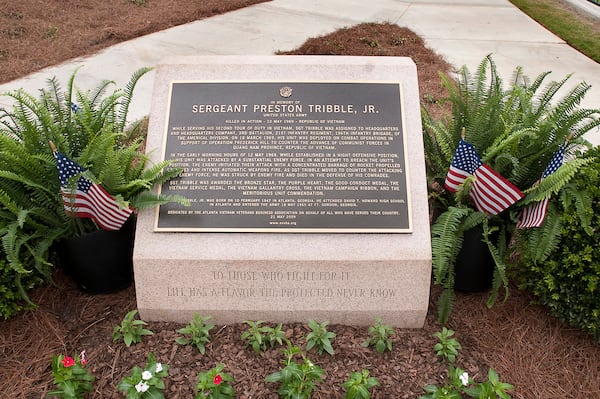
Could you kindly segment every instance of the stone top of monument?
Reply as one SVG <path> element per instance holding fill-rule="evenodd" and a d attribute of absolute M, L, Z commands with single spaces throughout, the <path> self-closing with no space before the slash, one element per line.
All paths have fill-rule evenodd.
<path fill-rule="evenodd" d="M 213 315 L 217 321 L 242 321 L 246 319 L 291 320 L 298 317 L 325 317 L 332 322 L 370 324 L 375 313 L 388 318 L 392 325 L 422 326 L 428 305 L 431 264 L 429 217 L 416 66 L 411 59 L 395 57 L 267 56 L 199 56 L 169 58 L 157 67 L 151 111 L 147 147 L 154 162 L 162 161 L 165 155 L 172 98 L 170 94 L 174 82 L 192 82 L 281 83 L 284 88 L 299 83 L 362 83 L 393 82 L 401 87 L 403 143 L 407 181 L 406 194 L 410 199 L 409 214 L 410 226 L 401 232 L 348 233 L 344 232 L 244 232 L 169 232 L 156 230 L 157 214 L 154 210 L 141 212 L 138 218 L 134 256 L 136 288 L 140 313 L 151 319 L 171 319 L 184 321 L 196 308 L 208 306 L 205 313 Z M 348 299 L 346 293 L 353 289 L 376 296 Z M 230 296 L 232 286 L 250 296 L 242 299 Z M 287 297 L 266 295 L 272 288 L 292 296 Z M 396 293 L 394 298 L 385 300 L 377 296 L 377 292 Z M 316 297 L 304 297 L 298 302 L 297 292 L 315 293 Z M 324 272 L 338 280 L 312 279 Z M 268 274 L 282 278 L 268 281 L 262 278 Z M 192 292 L 201 293 L 200 298 L 190 298 Z M 308 280 L 297 276 L 313 276 Z"/>

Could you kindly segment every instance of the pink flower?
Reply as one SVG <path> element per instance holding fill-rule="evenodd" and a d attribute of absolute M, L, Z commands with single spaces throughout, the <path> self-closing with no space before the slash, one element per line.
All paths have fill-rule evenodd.
<path fill-rule="evenodd" d="M 61 361 L 64 367 L 70 367 L 74 365 L 75 363 L 73 358 L 69 356 L 65 356 Z"/>
<path fill-rule="evenodd" d="M 80 355 L 81 363 L 83 365 L 84 365 L 88 362 L 87 361 L 85 353 L 85 349 L 84 351 L 82 351 Z"/>
<path fill-rule="evenodd" d="M 216 385 L 220 385 L 223 379 L 222 378 L 220 374 L 216 374 L 218 375 L 215 375 L 213 382 Z"/>

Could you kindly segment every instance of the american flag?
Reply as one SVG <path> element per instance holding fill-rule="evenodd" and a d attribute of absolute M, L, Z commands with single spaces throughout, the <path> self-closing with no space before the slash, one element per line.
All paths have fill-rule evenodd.
<path fill-rule="evenodd" d="M 84 171 L 82 167 L 70 159 L 60 152 L 53 152 L 56 159 L 61 189 L 61 194 L 63 199 L 64 209 L 68 212 L 84 218 L 87 217 L 93 219 L 103 230 L 119 230 L 132 212 L 131 207 L 125 208 L 120 206 L 116 199 L 104 190 L 100 185 L 93 183 L 88 179 L 82 176 L 79 176 L 75 190 L 69 187 L 69 180 Z"/>
<path fill-rule="evenodd" d="M 515 186 L 495 171 L 488 165 L 482 162 L 473 145 L 472 145 L 461 139 L 446 177 L 445 186 L 450 192 L 456 192 L 464 181 L 471 176 L 475 177 L 469 196 L 473 201 L 477 210 L 490 214 L 495 215 L 503 211 L 523 197 L 522 192 Z"/>
<path fill-rule="evenodd" d="M 549 201 L 549 197 L 547 197 L 541 201 L 536 202 L 529 205 L 521 212 L 517 228 L 528 228 L 541 226 L 545 218 Z M 541 177 L 536 184 L 540 181 L 558 170 L 563 163 L 565 147 L 563 144 L 554 155 L 552 159 L 544 171 Z"/>

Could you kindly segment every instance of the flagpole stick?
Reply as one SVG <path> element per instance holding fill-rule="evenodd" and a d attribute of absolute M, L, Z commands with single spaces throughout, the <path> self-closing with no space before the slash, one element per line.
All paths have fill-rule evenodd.
<path fill-rule="evenodd" d="M 575 134 L 571 132 L 566 138 L 565 140 L 565 144 L 568 144 L 573 137 L 574 135 Z"/>
<path fill-rule="evenodd" d="M 55 145 L 52 141 L 49 141 L 49 145 L 53 153 L 54 153 L 58 150 L 57 149 Z"/>
<path fill-rule="evenodd" d="M 465 140 L 466 132 L 466 131 L 465 127 L 462 127 L 461 134 L 461 139 L 464 140 Z"/>

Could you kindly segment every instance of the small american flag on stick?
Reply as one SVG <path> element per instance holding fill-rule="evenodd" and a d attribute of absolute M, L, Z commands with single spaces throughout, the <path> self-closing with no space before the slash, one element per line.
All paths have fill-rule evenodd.
<path fill-rule="evenodd" d="M 549 197 L 547 197 L 540 201 L 530 204 L 521 212 L 517 226 L 517 228 L 525 228 L 540 227 L 544 221 L 548 207 Z M 565 147 L 563 144 L 554 155 L 552 159 L 544 171 L 541 178 L 539 179 L 537 183 L 557 171 L 563 163 Z"/>
<path fill-rule="evenodd" d="M 51 146 L 56 160 L 65 212 L 84 218 L 92 218 L 103 230 L 119 230 L 133 211 L 130 207 L 123 207 L 118 203 L 116 199 L 107 192 L 99 185 L 80 175 L 75 188 L 69 186 L 69 180 L 75 176 L 81 174 L 84 170 L 81 166 L 56 150 L 52 143 Z"/>
<path fill-rule="evenodd" d="M 473 145 L 461 139 L 446 177 L 444 186 L 451 192 L 456 192 L 464 181 L 471 176 L 475 177 L 469 196 L 473 201 L 477 210 L 483 212 L 490 214 L 495 215 L 503 211 L 523 197 L 522 192 L 515 186 L 495 171 L 488 165 L 482 162 Z"/>

